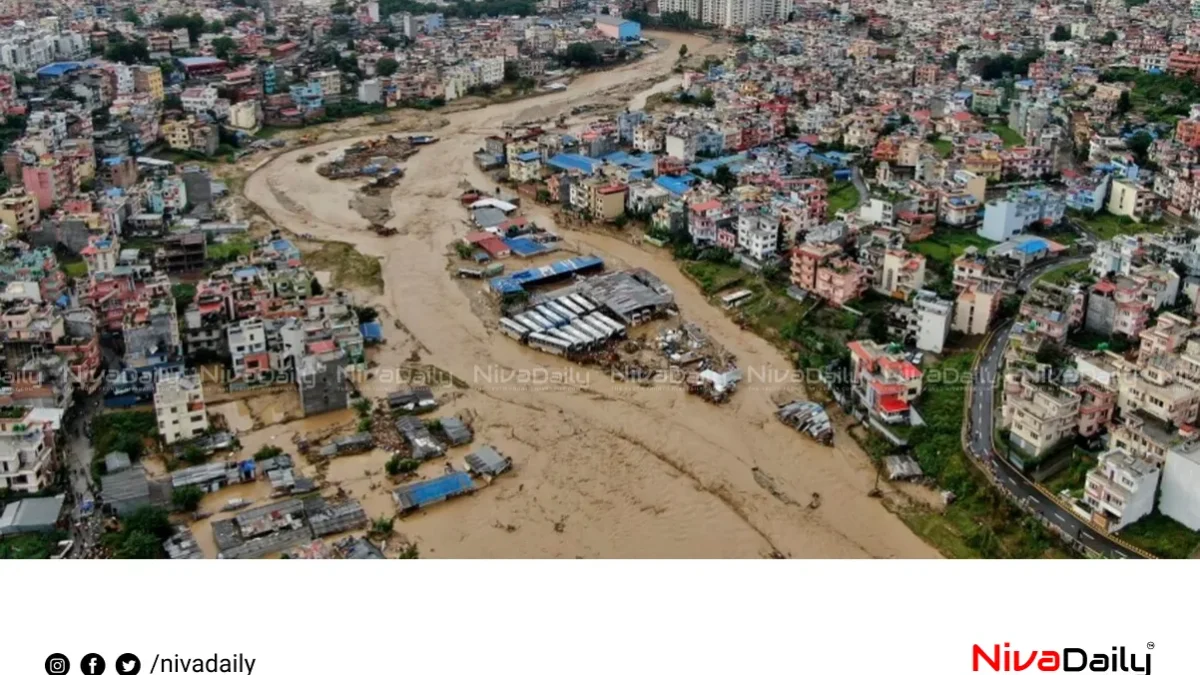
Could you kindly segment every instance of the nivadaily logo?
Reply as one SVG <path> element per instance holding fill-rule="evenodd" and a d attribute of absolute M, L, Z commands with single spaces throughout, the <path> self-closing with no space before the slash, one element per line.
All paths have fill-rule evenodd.
<path fill-rule="evenodd" d="M 972 671 L 1017 672 L 1035 669 L 1042 672 L 1124 672 L 1151 673 L 1151 653 L 1137 654 L 1129 652 L 1125 647 L 1112 647 L 1112 653 L 1093 653 L 1081 648 L 1066 648 L 1058 650 L 1035 650 L 1024 652 L 1014 649 L 1007 643 L 994 644 L 989 650 L 977 644 L 972 647 Z"/>

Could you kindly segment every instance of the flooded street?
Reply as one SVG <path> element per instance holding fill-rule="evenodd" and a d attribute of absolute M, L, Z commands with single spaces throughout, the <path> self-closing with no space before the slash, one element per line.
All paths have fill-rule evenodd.
<path fill-rule="evenodd" d="M 514 459 L 515 471 L 476 493 L 397 522 L 396 530 L 417 543 L 424 557 L 757 557 L 776 553 L 798 557 L 932 557 L 938 555 L 877 501 L 866 496 L 876 479 L 873 467 L 847 434 L 839 432 L 835 447 L 823 447 L 777 422 L 773 415 L 783 385 L 750 384 L 723 407 L 713 406 L 676 388 L 645 388 L 618 384 L 599 371 L 575 368 L 571 386 L 549 390 L 490 382 L 487 374 L 512 370 L 567 370 L 569 362 L 523 347 L 494 329 L 496 319 L 476 313 L 484 284 L 461 286 L 447 271 L 447 247 L 468 231 L 465 211 L 456 200 L 464 181 L 487 190 L 492 183 L 473 164 L 472 154 L 505 123 L 557 115 L 631 81 L 647 81 L 643 92 L 627 92 L 639 106 L 649 94 L 670 89 L 668 76 L 681 41 L 695 54 L 706 48 L 705 38 L 670 34 L 664 51 L 627 67 L 581 76 L 565 91 L 523 101 L 449 114 L 449 124 L 433 132 L 442 140 L 406 161 L 407 174 L 393 194 L 395 238 L 378 238 L 350 207 L 353 186 L 323 179 L 299 156 L 349 145 L 346 139 L 285 153 L 256 171 L 245 184 L 245 196 L 292 233 L 345 242 L 382 261 L 385 293 L 359 299 L 378 305 L 385 314 L 388 344 L 373 353 L 377 380 L 420 350 L 422 363 L 434 364 L 468 383 L 469 388 L 436 415 L 474 412 L 475 444 L 490 443 Z M 601 255 L 609 268 L 646 267 L 674 289 L 681 313 L 736 356 L 741 367 L 789 374 L 789 361 L 767 342 L 737 327 L 681 274 L 668 254 L 605 235 L 563 231 L 567 247 Z M 394 512 L 383 470 L 384 452 L 334 460 L 325 474 L 362 500 L 372 518 Z M 243 435 L 244 455 L 269 442 L 290 450 L 294 421 Z M 232 427 L 258 415 L 238 402 L 228 418 Z M 548 211 L 530 205 L 523 214 L 553 230 Z M 789 498 L 773 495 L 756 480 L 755 469 Z M 441 462 L 424 465 L 422 478 L 441 474 Z M 367 393 L 376 397 L 391 387 L 368 382 Z M 458 466 L 468 448 L 457 448 L 447 458 Z M 821 495 L 820 508 L 805 508 L 813 492 Z M 239 495 L 222 490 L 219 502 Z"/>

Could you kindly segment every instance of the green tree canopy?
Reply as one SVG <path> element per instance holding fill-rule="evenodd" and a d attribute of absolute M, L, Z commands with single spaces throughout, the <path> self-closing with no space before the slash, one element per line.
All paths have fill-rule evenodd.
<path fill-rule="evenodd" d="M 381 57 L 376 64 L 376 71 L 379 76 L 387 77 L 392 75 L 398 70 L 399 66 L 398 62 L 394 58 L 388 57 Z"/>

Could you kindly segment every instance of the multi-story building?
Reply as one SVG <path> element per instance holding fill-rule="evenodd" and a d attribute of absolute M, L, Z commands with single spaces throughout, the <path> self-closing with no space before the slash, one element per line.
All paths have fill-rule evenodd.
<path fill-rule="evenodd" d="M 738 217 L 737 226 L 737 247 L 747 255 L 760 262 L 773 258 L 778 251 L 779 233 L 780 227 L 777 219 L 767 216 L 744 213 Z"/>
<path fill-rule="evenodd" d="M 925 274 L 925 259 L 923 255 L 902 249 L 889 249 L 884 253 L 881 273 L 876 286 L 876 291 L 905 301 L 911 294 L 920 290 L 924 287 Z"/>
<path fill-rule="evenodd" d="M 153 101 L 162 101 L 164 97 L 164 90 L 161 69 L 156 66 L 134 66 L 133 71 L 133 83 L 135 92 L 148 94 Z"/>
<path fill-rule="evenodd" d="M 1168 449 L 1162 470 L 1161 485 L 1161 496 L 1158 504 L 1160 512 L 1193 530 L 1200 530 L 1200 442 L 1191 440 Z"/>
<path fill-rule="evenodd" d="M 985 208 L 983 222 L 978 231 L 979 235 L 990 240 L 1000 242 L 1005 241 L 1022 232 L 1033 223 L 1052 225 L 1061 220 L 1065 212 L 1065 200 L 1062 195 L 1045 188 L 1024 188 L 1011 190 L 1006 198 L 988 202 Z"/>
<path fill-rule="evenodd" d="M 252 318 L 229 324 L 226 329 L 227 343 L 235 378 L 252 378 L 269 372 L 271 366 L 269 353 L 267 349 L 266 334 L 262 319 Z"/>
<path fill-rule="evenodd" d="M 40 219 L 40 211 L 37 198 L 20 187 L 13 187 L 0 198 L 0 221 L 17 233 L 23 232 L 36 225 Z"/>
<path fill-rule="evenodd" d="M 1139 223 L 1157 217 L 1158 203 L 1158 198 L 1154 193 L 1152 188 L 1126 179 L 1117 179 L 1112 182 L 1109 198 L 1106 207 L 1107 211 L 1115 215 L 1128 217 Z"/>
<path fill-rule="evenodd" d="M 1040 458 L 1060 444 L 1072 438 L 1078 426 L 1080 399 L 1079 394 L 1057 385 L 1043 383 L 1023 369 L 1010 369 L 1005 375 L 1003 412 L 1003 423 L 1009 427 L 1009 441 L 1025 455 L 1032 459 Z"/>
<path fill-rule="evenodd" d="M 907 424 L 911 417 L 911 406 L 923 392 L 923 373 L 916 366 L 872 341 L 855 341 L 848 344 L 851 357 L 851 388 L 853 399 L 872 416 L 888 424 Z"/>
<path fill-rule="evenodd" d="M 1152 513 L 1161 472 L 1158 467 L 1134 456 L 1118 450 L 1110 450 L 1100 456 L 1097 466 L 1087 473 L 1083 500 L 1092 510 L 1092 522 L 1108 532 L 1114 532 Z"/>
<path fill-rule="evenodd" d="M 203 391 L 199 378 L 193 375 L 164 378 L 156 383 L 154 398 L 154 405 L 159 432 L 168 444 L 189 440 L 203 434 L 208 429 L 208 420 Z"/>
<path fill-rule="evenodd" d="M 992 322 L 997 315 L 1002 297 L 1002 282 L 990 279 L 982 279 L 975 281 L 971 281 L 959 294 L 955 302 L 953 329 L 968 335 L 982 335 L 988 332 Z"/>
<path fill-rule="evenodd" d="M 215 87 L 193 87 L 184 90 L 180 96 L 181 105 L 184 111 L 193 115 L 198 115 L 207 113 L 217 107 L 218 91 Z"/>
<path fill-rule="evenodd" d="M 57 463 L 55 455 L 55 431 L 53 423 L 35 415 L 33 409 L 11 407 L 0 409 L 0 489 L 30 493 L 42 491 L 52 484 Z"/>

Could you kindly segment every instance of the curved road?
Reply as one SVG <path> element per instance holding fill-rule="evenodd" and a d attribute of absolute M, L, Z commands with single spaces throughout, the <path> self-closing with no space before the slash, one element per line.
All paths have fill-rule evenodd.
<path fill-rule="evenodd" d="M 976 373 L 971 393 L 967 451 L 991 469 L 993 481 L 1014 495 L 1023 507 L 1030 509 L 1078 542 L 1105 557 L 1126 558 L 1141 558 L 1140 554 L 1108 538 L 1077 517 L 1073 512 L 1050 499 L 1036 488 L 1031 480 L 1004 458 L 994 452 L 993 441 L 994 386 L 1012 325 L 1010 320 L 990 335 Z M 1018 279 L 1018 286 L 1023 291 L 1028 290 L 1036 278 L 1048 272 L 1086 259 L 1083 255 L 1063 259 L 1029 269 Z"/>

